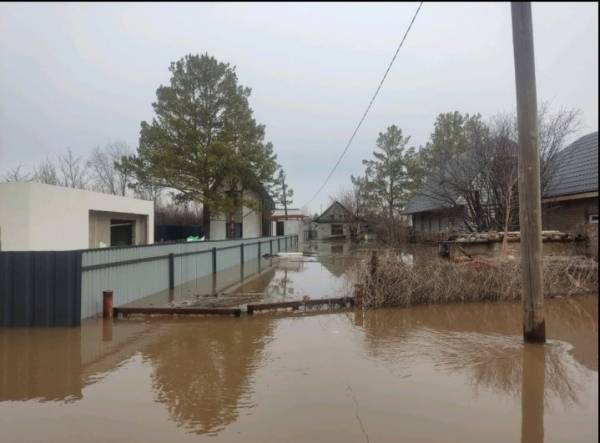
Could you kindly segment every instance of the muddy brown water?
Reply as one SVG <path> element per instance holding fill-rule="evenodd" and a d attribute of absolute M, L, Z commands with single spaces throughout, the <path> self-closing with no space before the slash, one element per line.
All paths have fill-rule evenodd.
<path fill-rule="evenodd" d="M 97 320 L 88 321 L 79 329 L 0 329 L 0 442 L 290 442 L 592 442 L 598 440 L 598 296 L 548 300 L 546 316 L 549 340 L 546 345 L 522 345 L 520 305 L 510 304 L 467 304 L 327 313 L 269 314 L 237 318 Z M 332 268 L 325 256 L 295 268 L 289 263 L 276 266 L 271 279 L 265 274 L 253 284 L 258 291 L 272 286 L 272 298 L 307 292 L 329 297 L 343 282 L 344 269 L 350 265 L 340 258 Z M 288 280 L 282 290 L 281 276 Z"/>

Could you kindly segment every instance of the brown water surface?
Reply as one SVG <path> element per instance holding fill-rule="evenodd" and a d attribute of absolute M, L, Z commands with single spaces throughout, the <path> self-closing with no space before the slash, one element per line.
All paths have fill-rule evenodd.
<path fill-rule="evenodd" d="M 550 339 L 546 345 L 523 345 L 521 335 L 521 307 L 513 304 L 466 304 L 334 313 L 266 314 L 252 317 L 91 321 L 76 329 L 0 329 L 0 442 L 247 442 L 592 442 L 598 440 L 598 305 L 596 296 L 548 300 L 545 318 Z M 270 288 L 272 298 L 309 294 L 333 296 L 348 264 L 328 265 L 323 257 L 295 268 L 291 262 L 274 268 L 271 279 L 257 280 L 255 290 Z"/>

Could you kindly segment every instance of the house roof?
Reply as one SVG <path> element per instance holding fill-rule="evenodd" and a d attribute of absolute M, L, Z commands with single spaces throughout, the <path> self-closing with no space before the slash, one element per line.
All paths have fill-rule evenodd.
<path fill-rule="evenodd" d="M 446 201 L 435 197 L 435 195 L 441 195 L 444 193 L 435 191 L 442 186 L 433 179 L 429 179 L 425 185 L 415 193 L 415 194 L 408 202 L 403 212 L 405 214 L 410 214 L 437 210 L 452 207 L 453 205 Z"/>
<path fill-rule="evenodd" d="M 556 158 L 556 168 L 548 184 L 543 196 L 545 198 L 576 194 L 593 191 L 598 191 L 598 132 L 596 131 L 580 138 L 561 151 Z M 410 214 L 445 209 L 454 206 L 449 202 L 435 197 L 435 195 L 443 195 L 445 192 L 438 192 L 442 187 L 439 181 L 430 178 L 422 188 L 417 191 L 407 204 L 403 213 Z"/>
<path fill-rule="evenodd" d="M 448 186 L 444 185 L 444 179 L 461 176 L 467 173 L 474 159 L 472 154 L 465 152 L 453 159 L 449 160 L 446 164 L 446 170 L 436 177 L 430 176 L 423 185 L 407 203 L 403 212 L 405 214 L 410 214 L 445 209 L 456 206 L 455 202 L 456 196 Z"/>
<path fill-rule="evenodd" d="M 340 203 L 338 201 L 334 201 L 322 214 L 312 221 L 318 223 L 345 222 L 354 221 L 358 218 L 349 210 Z M 336 209 L 342 212 L 342 217 L 338 218 L 335 215 Z"/>
<path fill-rule="evenodd" d="M 297 218 L 303 217 L 305 216 L 301 209 L 293 208 L 288 208 L 287 213 L 288 217 Z M 274 218 L 283 217 L 285 216 L 285 210 L 283 209 L 275 209 L 272 214 L 273 219 Z"/>
<path fill-rule="evenodd" d="M 544 193 L 544 197 L 548 198 L 576 194 L 587 192 L 598 191 L 598 131 L 586 135 L 578 139 L 559 153 L 557 157 L 557 165 Z"/>

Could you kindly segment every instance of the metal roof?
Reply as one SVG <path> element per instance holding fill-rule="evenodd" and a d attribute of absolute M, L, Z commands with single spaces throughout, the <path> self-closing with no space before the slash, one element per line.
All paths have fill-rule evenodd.
<path fill-rule="evenodd" d="M 596 131 L 580 138 L 560 152 L 557 158 L 557 165 L 544 193 L 545 198 L 576 194 L 587 192 L 598 191 L 598 132 Z"/>

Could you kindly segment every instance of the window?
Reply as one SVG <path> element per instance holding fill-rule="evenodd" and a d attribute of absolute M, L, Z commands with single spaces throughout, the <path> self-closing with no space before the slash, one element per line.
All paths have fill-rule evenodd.
<path fill-rule="evenodd" d="M 598 222 L 598 214 L 593 214 L 589 215 L 589 223 L 597 224 Z"/>
<path fill-rule="evenodd" d="M 331 227 L 331 236 L 336 236 L 343 235 L 343 225 L 339 224 L 332 224 Z"/>
<path fill-rule="evenodd" d="M 231 239 L 237 239 L 242 238 L 242 223 L 237 223 L 232 221 L 226 224 L 226 238 Z"/>

